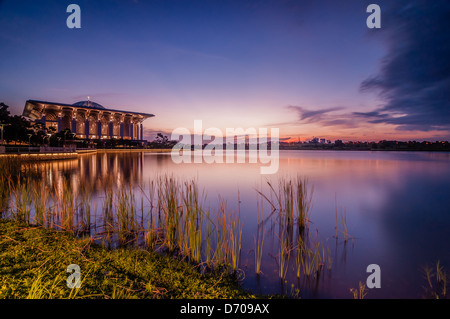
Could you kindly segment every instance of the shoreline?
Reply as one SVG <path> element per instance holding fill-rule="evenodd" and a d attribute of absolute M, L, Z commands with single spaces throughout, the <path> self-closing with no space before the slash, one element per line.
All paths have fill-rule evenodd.
<path fill-rule="evenodd" d="M 88 155 L 102 153 L 121 153 L 132 152 L 155 153 L 167 153 L 171 152 L 171 149 L 91 149 L 89 150 L 79 150 L 67 152 L 59 152 L 37 153 L 31 153 L 27 152 L 21 153 L 6 153 L 0 154 L 0 158 L 16 158 L 25 161 L 42 161 L 55 160 L 76 159 L 80 155 Z"/>
<path fill-rule="evenodd" d="M 105 153 L 124 152 L 135 152 L 154 153 L 169 153 L 173 150 L 171 149 L 97 149 L 97 153 Z"/>

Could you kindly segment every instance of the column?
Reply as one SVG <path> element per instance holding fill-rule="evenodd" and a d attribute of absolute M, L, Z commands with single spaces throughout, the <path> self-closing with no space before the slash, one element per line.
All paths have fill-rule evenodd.
<path fill-rule="evenodd" d="M 46 118 L 45 114 L 43 114 L 41 120 L 42 125 L 43 123 L 43 130 L 46 134 Z"/>
<path fill-rule="evenodd" d="M 121 121 L 120 126 L 120 136 L 122 140 L 124 137 L 124 125 L 123 121 Z"/>
<path fill-rule="evenodd" d="M 109 127 L 109 138 L 112 139 L 113 137 L 113 122 L 110 118 Z"/>
<path fill-rule="evenodd" d="M 102 133 L 102 128 L 101 119 L 99 119 L 98 122 L 97 131 L 98 135 L 98 139 L 101 139 Z"/>
<path fill-rule="evenodd" d="M 130 140 L 133 140 L 134 139 L 133 132 L 134 125 L 132 121 L 130 121 Z"/>
<path fill-rule="evenodd" d="M 85 123 L 85 138 L 89 138 L 89 118 L 86 118 Z"/>
<path fill-rule="evenodd" d="M 71 130 L 73 134 L 74 132 L 76 135 L 77 131 L 77 125 L 76 114 L 74 114 L 72 120 L 72 126 Z"/>
<path fill-rule="evenodd" d="M 62 131 L 62 118 L 59 114 L 57 120 L 58 125 L 57 123 L 57 131 L 58 133 Z"/>
<path fill-rule="evenodd" d="M 136 140 L 139 140 L 140 135 L 139 131 L 140 132 L 139 130 L 139 126 L 136 122 Z"/>
<path fill-rule="evenodd" d="M 140 140 L 143 140 L 143 125 L 144 124 L 140 123 Z"/>

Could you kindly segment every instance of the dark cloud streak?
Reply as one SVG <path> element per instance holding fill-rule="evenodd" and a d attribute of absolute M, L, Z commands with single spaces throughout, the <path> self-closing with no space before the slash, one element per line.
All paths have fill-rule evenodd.
<path fill-rule="evenodd" d="M 291 105 L 286 107 L 289 110 L 295 111 L 298 116 L 298 120 L 293 122 L 293 124 L 308 123 L 316 123 L 324 127 L 329 126 L 337 126 L 349 128 L 354 127 L 358 127 L 357 121 L 356 123 L 353 117 L 348 114 L 344 114 L 340 113 L 336 114 L 329 114 L 338 111 L 344 110 L 346 108 L 340 106 L 327 108 L 318 110 L 309 110 L 304 107 L 300 106 L 295 106 Z"/>
<path fill-rule="evenodd" d="M 385 105 L 381 108 L 372 112 L 353 114 L 368 118 L 372 118 L 371 123 L 387 123 L 397 125 L 399 130 L 450 130 L 450 1 L 441 1 L 410 0 L 406 1 L 387 2 L 380 5 L 382 9 L 382 28 L 377 31 L 387 45 L 388 51 L 382 62 L 379 73 L 365 80 L 361 85 L 361 91 L 377 91 L 385 101 Z"/>

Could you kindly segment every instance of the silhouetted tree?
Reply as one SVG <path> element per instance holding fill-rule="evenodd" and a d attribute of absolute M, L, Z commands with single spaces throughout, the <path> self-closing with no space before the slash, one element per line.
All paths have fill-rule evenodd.
<path fill-rule="evenodd" d="M 167 136 L 166 136 L 161 133 L 157 133 L 157 135 L 155 138 L 155 140 L 149 143 L 148 142 L 148 147 L 151 148 L 171 148 L 178 142 L 169 140 Z"/>
<path fill-rule="evenodd" d="M 3 103 L 0 103 L 0 124 L 5 124 L 4 129 L 3 136 L 5 141 L 10 142 L 22 142 L 26 143 L 30 142 L 34 144 L 43 144 L 43 137 L 45 134 L 42 123 L 36 122 L 31 122 L 22 116 L 17 115 L 11 116 L 8 110 L 9 106 Z"/>

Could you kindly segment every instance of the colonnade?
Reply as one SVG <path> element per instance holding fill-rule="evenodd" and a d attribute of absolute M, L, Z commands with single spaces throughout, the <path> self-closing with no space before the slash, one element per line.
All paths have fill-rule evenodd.
<path fill-rule="evenodd" d="M 125 113 L 108 110 L 92 110 L 88 109 L 63 107 L 61 110 L 46 109 L 42 111 L 41 121 L 45 127 L 52 126 L 56 128 L 58 133 L 68 128 L 80 138 L 90 138 L 105 139 L 118 138 L 136 140 L 143 140 L 143 125 L 142 123 L 145 118 L 136 114 Z"/>

